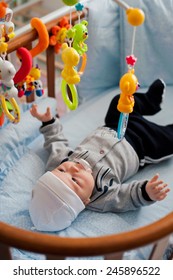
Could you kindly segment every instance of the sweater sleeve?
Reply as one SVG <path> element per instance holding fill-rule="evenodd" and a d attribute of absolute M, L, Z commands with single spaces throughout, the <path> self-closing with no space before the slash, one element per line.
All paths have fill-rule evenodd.
<path fill-rule="evenodd" d="M 111 186 L 104 186 L 104 188 L 103 192 L 99 194 L 97 191 L 95 195 L 94 194 L 89 205 L 87 205 L 87 208 L 93 210 L 101 212 L 125 212 L 138 209 L 139 208 L 143 206 L 146 206 L 154 203 L 154 201 L 148 200 L 145 196 L 144 198 L 142 188 L 143 190 L 143 186 L 145 186 L 147 181 L 143 180 L 144 181 L 133 181 L 130 183 L 117 184 L 112 182 Z"/>
<path fill-rule="evenodd" d="M 50 171 L 57 167 L 65 158 L 67 158 L 71 150 L 68 145 L 68 141 L 66 137 L 64 136 L 63 132 L 63 128 L 58 118 L 54 119 L 53 119 L 48 123 L 43 123 L 39 131 L 43 134 L 45 142 L 44 143 L 44 147 L 47 151 L 49 155 L 49 157 L 46 166 L 46 170 L 50 170 Z"/>

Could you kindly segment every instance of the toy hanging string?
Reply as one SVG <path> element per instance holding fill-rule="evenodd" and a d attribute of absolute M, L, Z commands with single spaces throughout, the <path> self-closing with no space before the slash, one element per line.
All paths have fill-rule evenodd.
<path fill-rule="evenodd" d="M 136 26 L 134 26 L 133 31 L 132 41 L 131 54 L 132 56 L 134 53 L 135 39 L 136 35 Z"/>
<path fill-rule="evenodd" d="M 80 23 L 81 19 L 81 13 L 84 7 L 84 5 L 80 3 L 79 3 L 75 5 L 75 8 L 77 12 L 78 16 L 78 23 Z"/>
<path fill-rule="evenodd" d="M 70 16 L 69 21 L 71 27 L 72 25 L 72 10 L 70 8 Z M 72 45 L 72 39 L 69 39 L 68 41 L 70 48 Z"/>

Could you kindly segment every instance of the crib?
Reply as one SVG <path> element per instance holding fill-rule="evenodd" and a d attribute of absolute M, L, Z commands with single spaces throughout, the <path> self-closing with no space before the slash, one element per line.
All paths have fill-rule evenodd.
<path fill-rule="evenodd" d="M 140 223 L 140 215 L 143 215 L 146 210 L 139 211 L 135 214 L 127 214 L 117 215 L 117 221 L 113 215 L 85 212 L 77 220 L 74 227 L 66 231 L 65 233 L 51 234 L 32 231 L 31 220 L 28 225 L 25 221 L 25 216 L 22 216 L 20 226 L 16 225 L 17 216 L 13 221 L 7 214 L 8 219 L 1 215 L 0 230 L 0 260 L 10 260 L 14 258 L 13 254 L 13 250 L 17 250 L 17 252 L 25 252 L 21 259 L 25 259 L 27 254 L 33 253 L 33 259 L 37 259 L 37 255 L 44 259 L 51 260 L 60 260 L 68 258 L 91 258 L 95 259 L 99 258 L 107 260 L 114 259 L 124 259 L 124 255 L 128 252 L 138 252 L 131 258 L 137 258 L 137 254 L 146 248 L 147 252 L 147 259 L 162 259 L 166 248 L 168 245 L 170 236 L 173 232 L 173 210 L 171 201 L 172 197 L 166 202 L 170 206 L 166 208 L 166 204 L 161 204 L 161 214 L 151 219 L 152 213 L 158 209 L 153 206 L 147 211 L 148 219 L 144 223 Z M 65 126 L 65 132 L 69 132 L 72 122 L 78 131 L 78 122 L 82 113 L 84 119 L 91 114 L 91 118 L 89 117 L 88 123 L 90 122 L 95 113 L 95 109 L 94 104 L 98 104 L 99 108 L 110 100 L 119 91 L 118 87 L 104 90 L 98 97 L 97 93 L 94 97 L 83 102 L 75 112 L 69 112 L 61 118 Z M 16 130 L 21 138 L 21 145 L 29 145 L 29 149 L 34 150 L 38 150 L 37 155 L 43 153 L 42 149 L 43 141 L 38 132 L 39 124 L 36 120 L 30 121 L 29 112 L 25 112 L 26 118 L 25 122 L 19 126 L 19 130 L 26 128 L 19 133 L 16 126 L 9 124 L 0 130 L 0 136 L 4 130 L 5 132 L 4 140 L 9 135 Z M 55 55 L 53 47 L 49 46 L 46 51 L 47 79 L 48 97 L 39 102 L 44 109 L 49 103 L 56 113 L 55 88 Z M 37 39 L 37 32 L 28 26 L 25 32 L 20 29 L 15 38 L 9 42 L 8 53 L 12 53 L 22 46 L 30 48 Z M 51 14 L 42 19 L 48 31 L 65 15 L 69 18 L 69 9 L 65 8 Z M 89 214 L 92 219 L 96 219 L 95 232 L 93 234 L 83 232 L 85 228 L 84 222 L 87 219 Z M 171 159 L 165 164 L 160 164 L 159 169 L 166 177 L 168 173 L 170 174 L 173 164 Z M 106 226 L 110 223 L 114 224 L 113 229 L 110 225 L 110 233 L 102 230 L 98 232 L 98 224 L 107 221 Z M 35 135 L 31 144 L 27 142 L 30 128 Z M 44 167 L 41 162 L 40 171 L 33 175 L 35 180 L 43 171 Z M 90 13 L 90 9 L 86 8 L 81 16 L 85 17 Z M 27 211 L 28 199 L 24 206 L 25 210 L 21 210 L 21 215 Z M 153 171 L 156 167 L 145 169 L 145 174 Z M 30 96 L 27 100 L 28 103 L 33 102 L 35 96 Z M 77 140 L 73 138 L 73 130 L 70 135 L 72 139 L 72 145 Z M 14 146 L 15 140 L 13 136 L 9 145 Z M 74 12 L 72 19 L 74 21 L 78 18 Z M 88 132 L 84 131 L 77 141 L 80 141 L 80 137 L 84 136 Z M 17 204 L 24 200 L 22 196 L 16 203 Z M 120 223 L 123 219 L 125 221 L 122 229 Z M 96 124 L 99 124 L 101 120 L 96 117 Z M 28 160 L 31 152 L 27 150 Z M 117 222 L 118 232 L 114 229 Z M 0 210 L 4 213 L 1 203 Z M 20 259 L 19 253 L 15 259 Z M 170 99 L 165 106 L 169 106 Z M 42 157 L 46 160 L 46 153 Z M 6 194 L 12 196 L 7 190 Z M 92 224 L 90 219 L 88 227 Z M 168 87 L 168 93 L 172 89 Z M 159 117 L 163 120 L 163 114 Z M 31 191 L 31 185 L 27 192 Z M 17 196 L 21 196 L 20 190 Z M 81 228 L 82 234 L 78 234 Z M 8 204 L 7 198 L 4 203 Z M 171 116 L 168 111 L 168 118 Z M 25 182 L 22 183 L 24 189 Z M 91 128 L 89 123 L 88 130 Z M 23 135 L 26 131 L 27 136 Z M 4 189 L 8 186 L 3 185 Z M 20 164 L 20 170 L 23 168 Z M 171 177 L 168 181 L 171 183 Z M 171 94 L 167 95 L 171 98 Z M 3 181 L 7 178 L 3 178 L 2 185 Z M 26 173 L 23 174 L 27 177 Z"/>

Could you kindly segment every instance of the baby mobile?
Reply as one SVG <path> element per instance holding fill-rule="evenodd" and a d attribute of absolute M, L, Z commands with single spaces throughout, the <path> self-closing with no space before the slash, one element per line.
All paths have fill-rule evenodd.
<path fill-rule="evenodd" d="M 4 122 L 5 115 L 11 122 L 16 123 L 18 123 L 20 119 L 20 110 L 15 98 L 17 95 L 17 90 L 14 84 L 13 78 L 14 78 L 16 71 L 12 63 L 6 60 L 7 51 L 8 47 L 8 43 L 7 42 L 15 36 L 14 31 L 14 25 L 12 21 L 13 12 L 9 7 L 8 9 L 8 4 L 6 2 L 2 1 L 1 3 L 0 1 L 0 127 Z"/>
<path fill-rule="evenodd" d="M 64 33 L 67 36 L 64 36 L 64 40 L 61 46 L 62 50 L 62 60 L 64 64 L 64 67 L 61 73 L 62 81 L 61 86 L 62 96 L 65 103 L 69 109 L 74 110 L 78 107 L 78 95 L 77 90 L 75 85 L 79 83 L 81 75 L 84 73 L 87 61 L 87 57 L 86 53 L 88 49 L 87 45 L 85 41 L 88 37 L 88 28 L 87 30 L 88 23 L 85 19 L 81 21 L 80 16 L 84 6 L 76 0 L 63 0 L 64 4 L 71 6 L 75 6 L 78 16 L 78 23 L 72 26 L 72 14 L 70 11 L 70 22 Z M 70 90 L 72 100 L 70 100 L 67 90 L 68 87 Z M 79 71 L 76 70 L 76 67 L 79 65 L 81 59 L 81 65 Z"/>
<path fill-rule="evenodd" d="M 45 26 L 42 21 L 38 18 L 32 18 L 30 22 L 32 28 L 37 30 L 38 34 L 38 42 L 36 46 L 32 49 L 30 50 L 24 49 L 26 48 L 21 48 L 17 50 L 17 55 L 22 62 L 21 67 L 14 77 L 15 86 L 17 87 L 18 91 L 18 95 L 19 99 L 22 95 L 29 96 L 33 93 L 40 97 L 44 93 L 41 80 L 40 78 L 41 76 L 41 71 L 38 65 L 34 66 L 32 66 L 32 60 L 40 53 L 44 51 L 48 47 L 49 43 L 49 37 L 48 32 Z"/>
<path fill-rule="evenodd" d="M 120 114 L 117 131 L 117 135 L 119 139 L 123 138 L 127 127 L 129 115 L 133 110 L 134 104 L 134 94 L 138 88 L 138 86 L 139 86 L 137 77 L 135 76 L 135 72 L 134 67 L 137 60 L 137 59 L 134 55 L 135 36 L 136 34 L 136 27 L 142 25 L 145 19 L 145 15 L 141 9 L 129 7 L 127 4 L 122 1 L 117 0 L 113 0 L 123 8 L 125 9 L 128 23 L 133 26 L 133 34 L 132 41 L 131 54 L 127 56 L 126 57 L 126 61 L 128 69 L 128 72 L 123 75 L 120 80 L 119 85 L 121 91 L 120 96 L 118 103 L 117 108 L 120 112 Z"/>
<path fill-rule="evenodd" d="M 16 101 L 17 97 L 21 97 L 24 95 L 28 96 L 33 92 L 35 92 L 37 96 L 41 96 L 43 93 L 42 84 L 40 78 L 40 70 L 38 66 L 32 67 L 32 60 L 36 55 L 45 50 L 48 46 L 49 42 L 49 38 L 47 30 L 45 26 L 39 18 L 32 18 L 30 22 L 32 28 L 34 28 L 37 30 L 39 37 L 39 41 L 33 49 L 29 50 L 23 47 L 19 48 L 16 53 L 21 62 L 21 66 L 17 72 L 12 63 L 7 60 L 6 59 L 8 47 L 8 41 L 15 36 L 14 31 L 14 25 L 11 21 L 13 14 L 12 10 L 8 8 L 7 2 L 2 1 L 0 4 L 0 126 L 4 125 L 5 117 L 11 122 L 17 124 L 20 120 L 20 110 L 19 106 Z"/>

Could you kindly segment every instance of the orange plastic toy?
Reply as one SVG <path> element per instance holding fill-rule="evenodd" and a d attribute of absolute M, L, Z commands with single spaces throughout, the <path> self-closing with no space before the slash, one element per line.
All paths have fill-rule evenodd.
<path fill-rule="evenodd" d="M 133 111 L 134 103 L 134 94 L 138 88 L 138 80 L 136 76 L 134 74 L 134 68 L 133 70 L 129 70 L 129 72 L 123 75 L 121 79 L 119 84 L 121 92 L 117 108 L 120 112 L 125 113 L 130 113 Z"/>

